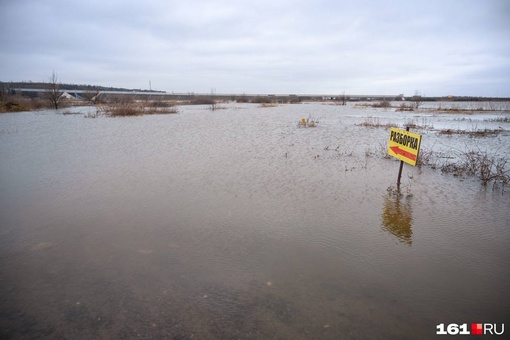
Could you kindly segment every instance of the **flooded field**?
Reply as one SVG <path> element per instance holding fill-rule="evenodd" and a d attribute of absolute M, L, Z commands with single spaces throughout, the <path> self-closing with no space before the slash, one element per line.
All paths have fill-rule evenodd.
<path fill-rule="evenodd" d="M 49 111 L 0 114 L 0 338 L 49 338 L 90 339 L 106 338 L 179 339 L 426 339 L 435 336 L 437 323 L 504 323 L 510 314 L 507 294 L 510 286 L 510 194 L 498 185 L 482 186 L 478 178 L 443 174 L 438 168 L 404 166 L 402 195 L 393 194 L 400 162 L 385 158 L 389 129 L 360 125 L 416 124 L 423 137 L 422 149 L 437 152 L 439 163 L 467 150 L 489 151 L 510 159 L 510 125 L 508 112 L 439 113 L 431 109 L 413 112 L 307 103 L 269 107 L 230 103 L 213 112 L 205 106 L 180 106 L 178 114 L 117 118 L 83 118 L 92 108 L 73 108 L 80 114 L 64 115 Z M 443 134 L 445 130 L 489 130 L 498 132 L 481 137 L 460 133 Z M 299 120 L 310 116 L 320 121 L 316 128 L 298 128 Z"/>

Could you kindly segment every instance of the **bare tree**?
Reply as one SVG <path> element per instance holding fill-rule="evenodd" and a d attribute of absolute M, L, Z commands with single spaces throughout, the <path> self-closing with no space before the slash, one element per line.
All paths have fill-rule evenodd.
<path fill-rule="evenodd" d="M 215 111 L 217 108 L 217 101 L 214 99 L 216 90 L 217 89 L 213 88 L 211 90 L 211 95 L 210 99 L 209 108 L 211 111 Z"/>
<path fill-rule="evenodd" d="M 420 91 L 416 90 L 414 95 L 411 100 L 414 102 L 414 106 L 417 110 L 419 107 L 423 102 L 422 97 Z"/>
<path fill-rule="evenodd" d="M 50 107 L 56 110 L 60 107 L 64 99 L 63 94 L 64 92 L 60 90 L 60 84 L 57 73 L 54 70 L 46 86 L 46 90 L 43 94 L 43 98 L 50 104 Z"/>
<path fill-rule="evenodd" d="M 341 105 L 346 105 L 346 100 L 347 102 L 348 98 L 345 93 L 345 92 L 344 90 L 340 96 Z"/>

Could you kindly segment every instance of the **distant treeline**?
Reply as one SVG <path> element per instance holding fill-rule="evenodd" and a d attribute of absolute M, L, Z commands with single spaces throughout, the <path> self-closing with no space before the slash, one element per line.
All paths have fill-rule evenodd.
<path fill-rule="evenodd" d="M 114 87 L 108 87 L 93 85 L 89 85 L 71 84 L 59 83 L 60 88 L 67 90 L 78 90 L 95 92 L 96 91 L 117 91 L 130 92 L 134 91 L 139 92 L 159 92 L 164 93 L 165 91 L 148 90 L 136 89 L 130 89 Z M 24 82 L 4 82 L 0 81 L 0 87 L 6 87 L 12 89 L 45 89 L 48 85 L 48 83 L 40 82 L 22 81 Z"/>

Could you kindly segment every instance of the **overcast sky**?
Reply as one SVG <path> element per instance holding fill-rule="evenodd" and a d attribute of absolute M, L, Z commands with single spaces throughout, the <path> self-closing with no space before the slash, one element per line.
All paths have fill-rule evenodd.
<path fill-rule="evenodd" d="M 0 0 L 0 81 L 46 81 L 55 69 L 61 82 L 147 89 L 150 81 L 153 89 L 175 92 L 184 92 L 316 94 L 413 94 L 418 90 L 424 95 L 510 96 L 510 0 L 393 0 L 389 1 L 293 0 L 181 0 L 145 0 L 141 1 L 119 0 Z"/>

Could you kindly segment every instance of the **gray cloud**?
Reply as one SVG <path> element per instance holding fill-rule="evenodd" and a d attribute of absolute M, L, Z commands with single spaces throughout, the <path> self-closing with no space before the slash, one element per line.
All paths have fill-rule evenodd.
<path fill-rule="evenodd" d="M 510 4 L 503 0 L 482 1 L 462 0 L 438 1 L 338 1 L 330 0 L 308 1 L 204 1 L 115 1 L 25 0 L 0 2 L 1 21 L 0 50 L 1 80 L 44 80 L 55 69 L 63 82 L 146 88 L 150 79 L 154 88 L 178 92 L 208 92 L 213 87 L 218 92 L 253 93 L 401 93 L 412 94 L 416 89 L 427 95 L 458 95 L 510 96 Z"/>

